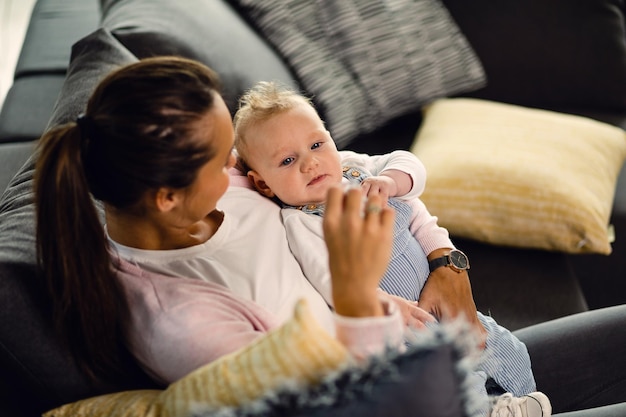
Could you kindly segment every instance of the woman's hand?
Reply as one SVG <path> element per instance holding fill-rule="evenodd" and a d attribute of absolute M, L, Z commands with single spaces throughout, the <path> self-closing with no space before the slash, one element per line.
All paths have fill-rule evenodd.
<path fill-rule="evenodd" d="M 341 187 L 334 187 L 329 190 L 323 223 L 324 237 L 329 251 L 329 263 L 332 280 L 332 291 L 335 310 L 339 315 L 351 317 L 382 316 L 384 312 L 377 290 L 381 279 L 387 267 L 391 253 L 394 217 L 394 210 L 382 205 L 381 197 L 377 195 L 368 198 L 363 212 L 361 191 L 357 189 L 350 189 L 344 193 Z"/>
<path fill-rule="evenodd" d="M 431 313 L 439 320 L 443 321 L 461 316 L 465 317 L 475 330 L 480 341 L 480 346 L 483 347 L 487 334 L 482 323 L 478 320 L 476 308 L 472 293 L 469 277 L 466 271 L 459 273 L 447 267 L 439 267 L 430 274 L 420 295 L 419 302 L 420 307 Z M 429 259 L 440 256 L 434 253 L 430 253 Z"/>

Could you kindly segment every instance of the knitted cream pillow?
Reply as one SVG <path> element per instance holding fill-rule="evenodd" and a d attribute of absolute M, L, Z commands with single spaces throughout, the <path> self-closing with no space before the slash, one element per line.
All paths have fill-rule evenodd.
<path fill-rule="evenodd" d="M 157 401 L 161 390 L 133 390 L 98 396 L 64 405 L 43 414 L 43 417 L 94 417 L 98 416 L 133 417 L 160 417 L 165 415 L 162 412 L 162 405 Z"/>
<path fill-rule="evenodd" d="M 258 339 L 248 346 L 196 370 L 174 383 L 164 390 L 145 390 L 127 391 L 90 398 L 65 405 L 45 413 L 43 417 L 99 417 L 104 416 L 127 417 L 183 417 L 203 414 L 226 405 L 236 407 L 257 398 L 290 382 L 304 385 L 321 381 L 324 376 L 350 363 L 349 353 L 343 345 L 323 329 L 311 314 L 305 302 L 301 300 L 296 307 L 294 317 L 278 329 Z"/>
<path fill-rule="evenodd" d="M 426 189 L 422 197 L 429 210 L 452 235 L 500 245 L 568 252 L 610 254 L 612 238 L 609 222 L 617 178 L 626 156 L 626 132 L 620 128 L 582 117 L 476 99 L 455 98 L 438 100 L 424 108 L 424 119 L 411 150 L 425 165 L 428 177 Z"/>

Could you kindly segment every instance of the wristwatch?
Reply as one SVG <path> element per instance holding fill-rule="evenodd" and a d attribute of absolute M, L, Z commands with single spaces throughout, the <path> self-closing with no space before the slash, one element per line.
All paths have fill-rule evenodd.
<path fill-rule="evenodd" d="M 438 268 L 444 266 L 449 266 L 453 270 L 458 273 L 470 269 L 468 257 L 461 251 L 456 249 L 452 249 L 450 253 L 441 257 L 429 261 L 429 268 L 431 273 Z"/>

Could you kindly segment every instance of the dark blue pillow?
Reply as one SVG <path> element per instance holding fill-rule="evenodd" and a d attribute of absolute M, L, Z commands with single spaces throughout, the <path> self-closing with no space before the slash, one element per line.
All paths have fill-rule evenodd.
<path fill-rule="evenodd" d="M 194 417 L 276 417 L 280 416 L 299 417 L 372 417 L 376 416 L 395 417 L 404 417 L 411 415 L 434 417 L 459 417 L 469 415 L 469 397 L 464 388 L 467 374 L 462 363 L 459 348 L 453 343 L 442 342 L 426 346 L 410 348 L 405 354 L 390 354 L 385 358 L 374 360 L 364 367 L 357 367 L 346 370 L 323 381 L 320 385 L 304 390 L 300 387 L 286 387 L 238 409 L 226 409 L 210 414 L 199 414 Z"/>

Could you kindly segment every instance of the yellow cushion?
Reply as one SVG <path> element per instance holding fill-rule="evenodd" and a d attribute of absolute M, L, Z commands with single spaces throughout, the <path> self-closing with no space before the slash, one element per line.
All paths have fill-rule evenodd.
<path fill-rule="evenodd" d="M 136 390 L 132 391 L 127 391 L 94 397 L 61 406 L 44 414 L 43 417 L 94 417 L 98 416 L 135 417 L 157 417 L 162 416 L 162 408 L 158 401 L 158 397 L 161 392 L 160 390 Z"/>
<path fill-rule="evenodd" d="M 626 156 L 626 132 L 620 128 L 582 117 L 476 99 L 455 98 L 438 100 L 424 108 L 424 119 L 411 150 L 425 165 L 428 177 L 426 189 L 422 197 L 430 212 L 439 218 L 440 225 L 447 228 L 452 236 L 469 238 L 494 244 L 528 248 L 536 248 L 574 253 L 610 254 L 612 237 L 609 222 L 617 178 Z"/>
<path fill-rule="evenodd" d="M 265 393 L 276 389 L 288 381 L 299 383 L 303 385 L 318 382 L 326 375 L 350 363 L 350 357 L 346 348 L 322 328 L 311 314 L 305 303 L 300 301 L 296 307 L 294 318 L 276 330 L 245 348 L 222 358 L 193 372 L 182 379 L 170 385 L 160 396 L 167 416 L 186 416 L 223 406 L 237 406 L 258 398 Z"/>
<path fill-rule="evenodd" d="M 192 372 L 162 391 L 156 390 L 146 390 L 128 391 L 95 397 L 62 406 L 46 413 L 43 417 L 132 417 L 183 417 L 201 413 L 225 406 L 238 406 L 258 398 L 288 382 L 304 385 L 319 382 L 326 375 L 352 363 L 347 349 L 321 327 L 309 311 L 306 302 L 301 301 L 296 305 L 294 317 L 279 328 L 258 339 L 250 345 L 223 357 Z"/>

